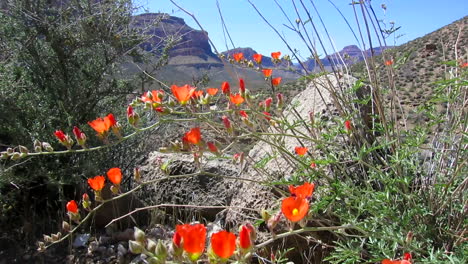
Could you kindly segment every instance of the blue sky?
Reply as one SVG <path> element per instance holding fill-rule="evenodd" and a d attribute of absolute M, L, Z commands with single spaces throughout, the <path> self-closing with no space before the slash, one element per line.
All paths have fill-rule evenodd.
<path fill-rule="evenodd" d="M 463 17 L 468 15 L 468 0 L 462 0 L 424 1 L 420 0 L 372 0 L 372 6 L 378 18 L 389 28 L 391 20 L 401 28 L 391 37 L 386 39 L 388 45 L 399 45 L 422 36 Z M 291 53 L 283 42 L 278 36 L 262 19 L 247 0 L 218 0 L 221 11 L 227 27 L 234 43 L 235 47 L 251 47 L 258 52 L 267 55 L 274 51 L 280 51 L 284 54 Z M 351 5 L 351 0 L 313 0 L 332 39 L 332 43 L 324 36 L 325 32 L 314 9 L 311 4 L 311 0 L 301 0 L 310 12 L 313 21 L 315 21 L 318 33 L 323 38 L 327 53 L 332 53 L 334 45 L 338 51 L 347 45 L 358 44 L 345 22 L 338 12 L 329 2 L 333 2 L 348 20 L 356 34 L 359 34 Z M 224 51 L 233 47 L 229 41 L 227 48 L 220 17 L 215 0 L 174 0 L 181 6 L 196 16 L 202 26 L 208 33 L 218 51 Z M 284 26 L 289 23 L 274 0 L 251 0 L 274 27 L 285 37 L 292 48 L 298 50 L 303 58 L 310 56 L 307 46 L 298 38 L 296 33 Z M 164 12 L 176 16 L 184 18 L 186 23 L 193 28 L 199 29 L 193 19 L 181 11 L 168 0 L 135 0 L 134 3 L 145 8 L 150 12 Z M 290 19 L 294 22 L 298 17 L 291 2 L 296 2 L 302 21 L 308 20 L 299 0 L 276 0 L 282 7 Z M 323 56 L 323 51 L 319 46 L 318 40 L 315 34 L 310 34 L 311 42 L 317 45 L 318 53 Z M 306 27 L 309 33 L 312 33 L 311 23 L 307 23 Z M 386 10 L 382 9 L 381 4 L 386 4 Z"/>

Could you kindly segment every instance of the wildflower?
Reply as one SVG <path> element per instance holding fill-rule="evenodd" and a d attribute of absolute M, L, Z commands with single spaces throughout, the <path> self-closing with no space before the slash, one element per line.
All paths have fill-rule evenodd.
<path fill-rule="evenodd" d="M 66 134 L 61 130 L 56 130 L 54 133 L 56 137 L 62 145 L 64 145 L 67 149 L 71 149 L 71 148 L 73 144 L 73 140 Z"/>
<path fill-rule="evenodd" d="M 248 114 L 243 110 L 240 110 L 239 113 L 239 115 L 243 118 L 247 119 L 248 118 Z"/>
<path fill-rule="evenodd" d="M 183 136 L 183 141 L 191 144 L 197 145 L 200 143 L 201 139 L 201 135 L 200 128 L 198 127 L 194 127 L 196 128 L 193 128 Z"/>
<path fill-rule="evenodd" d="M 262 69 L 262 71 L 264 75 L 265 78 L 266 76 L 266 78 L 271 76 L 272 74 L 272 69 L 269 69 L 265 68 L 267 69 Z"/>
<path fill-rule="evenodd" d="M 395 260 L 385 259 L 380 263 L 385 264 L 410 264 L 412 263 L 408 260 Z"/>
<path fill-rule="evenodd" d="M 85 134 L 76 126 L 74 126 L 72 131 L 78 143 L 81 147 L 85 148 L 86 139 L 87 139 Z"/>
<path fill-rule="evenodd" d="M 315 186 L 315 185 L 316 184 L 307 182 L 302 185 L 296 187 L 292 185 L 289 186 L 289 190 L 291 194 L 292 197 L 297 197 L 306 199 L 310 199 L 312 196 Z"/>
<path fill-rule="evenodd" d="M 236 94 L 232 95 L 231 93 L 230 97 L 230 101 L 236 105 L 238 106 L 244 102 L 244 99 L 241 94 Z"/>
<path fill-rule="evenodd" d="M 66 205 L 66 207 L 67 211 L 71 213 L 76 214 L 78 213 L 78 206 L 76 202 L 74 201 L 76 200 L 73 200 L 69 201 Z"/>
<path fill-rule="evenodd" d="M 130 125 L 131 125 L 136 127 L 139 120 L 139 114 L 134 111 L 132 106 L 130 104 L 127 108 L 127 119 Z"/>
<path fill-rule="evenodd" d="M 222 116 L 222 120 L 224 125 L 226 129 L 230 130 L 232 128 L 231 125 L 229 118 L 226 116 Z"/>
<path fill-rule="evenodd" d="M 244 57 L 243 53 L 235 53 L 232 55 L 233 57 L 236 62 L 239 62 L 244 59 Z"/>
<path fill-rule="evenodd" d="M 212 153 L 217 154 L 219 153 L 219 151 L 215 144 L 212 142 L 208 142 L 207 144 L 208 148 Z"/>
<path fill-rule="evenodd" d="M 223 94 L 228 95 L 230 94 L 230 86 L 228 82 L 223 82 L 221 86 L 221 91 L 222 89 Z"/>
<path fill-rule="evenodd" d="M 468 67 L 468 62 L 464 62 L 466 63 L 460 63 L 460 67 L 463 68 L 464 68 Z"/>
<path fill-rule="evenodd" d="M 245 250 L 249 250 L 252 246 L 252 237 L 254 232 L 255 232 L 252 226 L 243 225 L 240 227 L 239 238 L 239 245 L 241 249 Z"/>
<path fill-rule="evenodd" d="M 268 112 L 270 111 L 271 104 L 273 100 L 270 96 L 269 98 L 267 98 L 264 102 L 265 107 L 265 111 Z"/>
<path fill-rule="evenodd" d="M 283 95 L 282 93 L 278 93 L 277 96 L 277 106 L 280 110 L 283 107 L 284 103 Z"/>
<path fill-rule="evenodd" d="M 245 83 L 243 79 L 241 78 L 239 79 L 239 83 L 240 91 L 241 95 L 244 95 L 245 93 Z"/>
<path fill-rule="evenodd" d="M 122 173 L 120 168 L 112 168 L 107 171 L 107 176 L 108 178 L 113 184 L 118 185 L 121 183 L 122 177 Z"/>
<path fill-rule="evenodd" d="M 344 123 L 345 128 L 348 132 L 349 131 L 352 129 L 351 121 L 350 120 L 346 120 Z"/>
<path fill-rule="evenodd" d="M 218 90 L 217 88 L 208 88 L 206 92 L 210 95 L 213 96 L 217 94 Z"/>
<path fill-rule="evenodd" d="M 177 246 L 175 247 L 180 247 L 181 245 L 182 239 L 181 235 L 177 232 L 176 233 L 175 231 L 172 239 L 173 245 Z"/>
<path fill-rule="evenodd" d="M 282 77 L 275 77 L 277 78 L 272 78 L 271 82 L 273 86 L 277 86 L 281 83 Z"/>
<path fill-rule="evenodd" d="M 173 85 L 171 86 L 171 90 L 173 94 L 180 103 L 180 104 L 185 105 L 190 99 L 196 88 L 188 85 L 187 83 L 186 85 L 182 86 Z"/>
<path fill-rule="evenodd" d="M 183 247 L 186 252 L 189 253 L 189 256 L 192 261 L 196 261 L 200 257 L 204 250 L 206 238 L 206 227 L 202 224 L 186 224 L 182 225 L 176 225 L 176 233 L 179 233 L 182 238 L 183 243 Z"/>
<path fill-rule="evenodd" d="M 258 64 L 261 64 L 262 60 L 262 55 L 260 54 L 255 54 L 252 56 L 254 61 Z"/>
<path fill-rule="evenodd" d="M 95 191 L 101 191 L 104 187 L 105 180 L 104 176 L 96 176 L 93 178 L 89 178 L 88 181 L 89 186 Z"/>
<path fill-rule="evenodd" d="M 98 135 L 103 136 L 107 133 L 112 126 L 116 124 L 115 118 L 114 118 L 113 114 L 110 114 L 103 118 L 100 117 L 90 122 L 88 122 L 88 125 L 95 130 L 98 134 Z"/>
<path fill-rule="evenodd" d="M 384 64 L 387 66 L 389 66 L 393 65 L 393 60 L 387 60 L 387 62 L 386 60 Z"/>
<path fill-rule="evenodd" d="M 307 147 L 302 147 L 296 146 L 295 149 L 295 153 L 300 156 L 304 156 L 307 153 L 308 149 Z"/>
<path fill-rule="evenodd" d="M 266 120 L 269 121 L 271 120 L 271 114 L 268 112 L 263 112 L 263 114 Z"/>
<path fill-rule="evenodd" d="M 191 98 L 196 99 L 201 98 L 203 95 L 203 91 L 201 90 L 195 90 L 192 95 Z"/>
<path fill-rule="evenodd" d="M 91 203 L 89 199 L 89 195 L 86 193 L 85 192 L 82 196 L 82 205 L 84 209 L 88 209 L 90 207 Z"/>
<path fill-rule="evenodd" d="M 235 250 L 236 246 L 236 237 L 234 234 L 224 230 L 219 232 L 215 233 L 211 236 L 211 247 L 216 255 L 225 260 L 232 256 Z"/>
<path fill-rule="evenodd" d="M 281 52 L 277 51 L 279 52 L 273 52 L 271 53 L 271 57 L 275 60 L 279 60 L 281 55 Z"/>
<path fill-rule="evenodd" d="M 314 162 L 311 162 L 310 167 L 310 168 L 315 169 L 317 166 L 318 165 Z"/>
<path fill-rule="evenodd" d="M 162 90 L 153 90 L 145 93 L 145 94 L 139 99 L 145 103 L 156 103 L 156 105 L 162 102 L 162 98 L 164 94 L 164 91 Z"/>
<path fill-rule="evenodd" d="M 293 222 L 297 222 L 301 220 L 307 215 L 309 207 L 309 204 L 304 198 L 300 197 L 287 197 L 289 198 L 285 198 L 282 202 L 281 210 L 287 219 Z"/>

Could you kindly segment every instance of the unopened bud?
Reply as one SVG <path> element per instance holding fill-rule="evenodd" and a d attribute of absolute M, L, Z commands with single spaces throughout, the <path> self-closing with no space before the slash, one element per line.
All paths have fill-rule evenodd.
<path fill-rule="evenodd" d="M 13 154 L 14 150 L 11 148 L 7 148 L 7 152 L 9 155 Z"/>
<path fill-rule="evenodd" d="M 157 245 L 155 241 L 151 239 L 147 239 L 146 247 L 148 251 L 153 252 L 151 253 L 155 253 L 156 251 L 156 247 Z"/>
<path fill-rule="evenodd" d="M 59 240 L 59 238 L 56 234 L 52 234 L 51 237 L 53 242 L 55 242 Z"/>
<path fill-rule="evenodd" d="M 130 240 L 129 241 L 129 250 L 134 254 L 141 254 L 143 252 L 143 248 L 142 244 L 136 241 Z"/>
<path fill-rule="evenodd" d="M 4 151 L 0 153 L 0 158 L 3 159 L 8 159 L 9 157 L 8 153 L 5 151 Z"/>
<path fill-rule="evenodd" d="M 69 232 L 70 230 L 70 226 L 68 222 L 64 221 L 62 223 L 62 230 L 65 232 Z"/>
<path fill-rule="evenodd" d="M 156 256 L 161 260 L 165 260 L 167 257 L 168 252 L 166 247 L 161 240 L 158 240 L 158 241 L 155 252 Z"/>
<path fill-rule="evenodd" d="M 20 152 L 23 154 L 28 154 L 29 153 L 29 149 L 28 151 L 27 147 L 21 145 L 18 147 Z"/>
<path fill-rule="evenodd" d="M 135 240 L 141 243 L 144 243 L 145 241 L 145 232 L 138 228 L 139 227 L 134 227 L 134 236 Z"/>
<path fill-rule="evenodd" d="M 46 251 L 45 250 L 45 244 L 42 242 L 38 242 L 38 249 L 36 249 L 40 252 Z"/>
<path fill-rule="evenodd" d="M 407 243 L 405 244 L 410 244 L 412 242 L 413 238 L 414 235 L 412 231 L 409 231 L 407 234 L 405 242 Z"/>
<path fill-rule="evenodd" d="M 52 146 L 48 143 L 47 142 L 43 142 L 42 144 L 42 148 L 49 152 L 52 152 L 53 150 Z"/>
<path fill-rule="evenodd" d="M 17 152 L 15 152 L 11 155 L 11 159 L 13 160 L 17 160 L 21 158 L 21 154 Z"/>
<path fill-rule="evenodd" d="M 119 192 L 119 187 L 115 185 L 112 185 L 110 188 L 111 192 L 115 195 L 117 195 Z"/>
<path fill-rule="evenodd" d="M 53 242 L 52 237 L 47 235 L 43 235 L 43 238 L 44 242 L 49 243 Z"/>
<path fill-rule="evenodd" d="M 141 180 L 141 173 L 139 168 L 134 168 L 134 179 L 136 182 L 140 182 Z"/>

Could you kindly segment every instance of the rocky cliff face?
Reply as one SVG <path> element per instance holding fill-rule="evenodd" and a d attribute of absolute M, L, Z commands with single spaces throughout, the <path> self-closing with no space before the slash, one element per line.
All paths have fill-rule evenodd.
<path fill-rule="evenodd" d="M 146 50 L 157 54 L 165 40 L 168 38 L 175 38 L 177 41 L 175 45 L 170 51 L 169 57 L 173 58 L 179 56 L 193 56 L 197 57 L 202 61 L 208 61 L 206 60 L 220 62 L 219 58 L 212 52 L 208 39 L 208 33 L 189 27 L 182 18 L 175 17 L 160 13 L 145 13 L 134 17 L 133 26 L 141 29 L 143 32 L 149 36 L 148 40 L 141 46 Z"/>

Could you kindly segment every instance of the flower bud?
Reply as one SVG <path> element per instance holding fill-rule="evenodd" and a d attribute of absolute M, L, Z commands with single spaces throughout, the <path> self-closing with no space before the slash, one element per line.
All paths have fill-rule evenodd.
<path fill-rule="evenodd" d="M 21 154 L 17 152 L 15 152 L 11 155 L 11 159 L 13 160 L 17 160 L 21 158 Z"/>
<path fill-rule="evenodd" d="M 45 142 L 42 142 L 42 148 L 49 152 L 53 152 L 54 151 L 52 147 L 49 143 Z"/>
<path fill-rule="evenodd" d="M 28 154 L 29 152 L 29 150 L 24 146 L 21 145 L 18 147 L 20 152 L 23 154 Z"/>
<path fill-rule="evenodd" d="M 270 97 L 266 99 L 264 103 L 265 107 L 265 111 L 268 112 L 270 111 L 271 106 L 273 99 Z"/>
<path fill-rule="evenodd" d="M 51 237 L 53 242 L 55 242 L 59 240 L 59 238 L 56 234 L 52 234 Z"/>
<path fill-rule="evenodd" d="M 43 238 L 44 242 L 49 243 L 53 242 L 52 237 L 47 235 L 43 235 Z"/>
<path fill-rule="evenodd" d="M 4 151 L 0 153 L 0 158 L 3 159 L 8 159 L 9 157 L 8 153 L 5 151 Z"/>
<path fill-rule="evenodd" d="M 45 244 L 42 242 L 38 242 L 38 249 L 36 249 L 40 252 L 46 251 L 45 250 Z"/>
<path fill-rule="evenodd" d="M 141 180 L 141 173 L 139 168 L 137 167 L 135 168 L 134 169 L 134 179 L 136 182 L 140 182 Z"/>
<path fill-rule="evenodd" d="M 70 224 L 68 222 L 64 221 L 62 223 L 62 230 L 67 233 L 68 232 L 70 231 Z"/>
<path fill-rule="evenodd" d="M 111 192 L 115 195 L 117 195 L 119 192 L 119 187 L 115 185 L 112 185 L 110 188 Z"/>
<path fill-rule="evenodd" d="M 12 153 L 13 155 L 14 150 L 11 148 L 7 148 L 7 154 L 11 155 Z"/>
<path fill-rule="evenodd" d="M 282 93 L 278 93 L 277 96 L 277 107 L 278 109 L 282 109 L 284 104 L 284 98 Z"/>
<path fill-rule="evenodd" d="M 156 251 L 156 247 L 157 245 L 155 241 L 151 239 L 147 239 L 146 248 L 148 251 L 154 253 Z"/>
<path fill-rule="evenodd" d="M 143 252 L 143 248 L 142 244 L 136 241 L 130 240 L 129 241 L 129 250 L 134 254 L 141 254 Z"/>
<path fill-rule="evenodd" d="M 412 242 L 413 238 L 414 235 L 412 231 L 409 231 L 407 234 L 406 238 L 405 240 L 406 244 L 410 244 Z"/>
<path fill-rule="evenodd" d="M 139 227 L 134 227 L 134 236 L 135 240 L 141 243 L 144 243 L 145 241 L 145 232 L 138 228 Z"/>
<path fill-rule="evenodd" d="M 155 250 L 155 254 L 159 260 L 163 260 L 163 261 L 167 258 L 168 252 L 166 247 L 161 240 L 158 240 L 158 242 Z"/>

